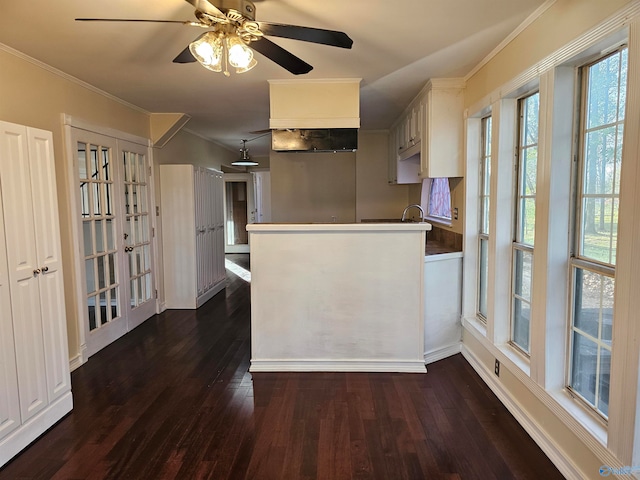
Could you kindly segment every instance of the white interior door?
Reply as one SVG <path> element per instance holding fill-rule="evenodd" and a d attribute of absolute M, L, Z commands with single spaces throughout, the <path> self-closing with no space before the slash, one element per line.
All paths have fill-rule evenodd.
<path fill-rule="evenodd" d="M 247 224 L 256 223 L 255 212 L 254 185 L 252 174 L 224 174 L 224 181 L 225 186 L 224 195 L 225 235 L 225 253 L 249 253 L 249 238 L 246 229 Z"/>
<path fill-rule="evenodd" d="M 81 317 L 87 356 L 92 355 L 129 331 L 155 313 L 152 298 L 153 275 L 151 264 L 151 228 L 149 220 L 150 190 L 148 180 L 149 174 L 145 147 L 140 146 L 81 129 L 71 128 L 71 139 L 77 183 L 82 260 L 80 267 L 83 284 L 83 305 Z"/>
<path fill-rule="evenodd" d="M 155 292 L 152 265 L 152 233 L 150 209 L 150 166 L 147 160 L 147 148 L 133 143 L 119 141 L 118 145 L 122 171 L 122 199 L 124 203 L 124 249 L 127 259 L 127 265 L 128 287 L 125 292 L 126 304 L 126 310 L 125 314 L 128 320 L 128 330 L 134 328 L 155 313 Z"/>
<path fill-rule="evenodd" d="M 271 190 L 270 171 L 261 171 L 259 172 L 254 172 L 255 198 L 256 207 L 255 220 L 256 223 L 267 223 L 271 222 Z"/>

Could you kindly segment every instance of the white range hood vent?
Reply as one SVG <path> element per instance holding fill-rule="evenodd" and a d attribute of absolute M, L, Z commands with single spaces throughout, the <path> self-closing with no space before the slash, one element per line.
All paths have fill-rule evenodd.
<path fill-rule="evenodd" d="M 312 129 L 356 129 L 360 127 L 359 109 L 360 109 L 359 95 L 361 79 L 292 79 L 290 80 L 270 80 L 270 126 L 271 130 Z"/>

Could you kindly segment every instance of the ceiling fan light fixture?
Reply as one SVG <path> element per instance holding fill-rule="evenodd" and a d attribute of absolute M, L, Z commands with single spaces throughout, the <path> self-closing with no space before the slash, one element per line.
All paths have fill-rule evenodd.
<path fill-rule="evenodd" d="M 246 72 L 258 63 L 253 59 L 254 56 L 252 51 L 237 35 L 233 34 L 226 37 L 226 43 L 228 54 L 228 59 L 230 64 L 237 69 L 241 69 Z"/>
<path fill-rule="evenodd" d="M 189 49 L 192 54 L 201 65 L 210 70 L 218 72 L 222 71 L 223 46 L 222 42 L 218 35 L 214 32 L 207 32 L 189 45 Z"/>

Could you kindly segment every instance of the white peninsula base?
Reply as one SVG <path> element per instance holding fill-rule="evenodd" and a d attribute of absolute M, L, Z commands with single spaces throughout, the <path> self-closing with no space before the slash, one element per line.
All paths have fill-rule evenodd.
<path fill-rule="evenodd" d="M 424 264 L 425 232 L 432 227 L 426 223 L 390 224 L 249 224 L 251 263 L 252 345 L 251 372 L 283 371 L 426 372 L 424 356 Z"/>

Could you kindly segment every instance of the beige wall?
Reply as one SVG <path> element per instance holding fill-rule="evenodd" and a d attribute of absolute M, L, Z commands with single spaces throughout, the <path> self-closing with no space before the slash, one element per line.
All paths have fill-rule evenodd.
<path fill-rule="evenodd" d="M 403 210 L 409 203 L 408 185 L 388 185 L 388 132 L 372 131 L 360 131 L 358 139 L 359 145 L 356 155 L 356 221 L 375 218 L 380 219 L 400 218 Z"/>
<path fill-rule="evenodd" d="M 389 185 L 387 176 L 388 140 L 388 132 L 372 131 L 359 131 L 358 148 L 356 153 L 272 153 L 270 157 L 272 190 L 272 221 L 277 222 L 331 222 L 336 216 L 336 221 L 341 223 L 359 221 L 363 219 L 399 218 L 409 200 L 408 185 Z"/>
<path fill-rule="evenodd" d="M 475 74 L 467 80 L 465 95 L 465 107 L 472 106 L 529 67 L 565 45 L 575 38 L 614 13 L 630 2 L 626 0 L 557 0 L 556 2 Z"/>
<path fill-rule="evenodd" d="M 145 138 L 149 138 L 149 115 L 141 111 L 127 106 L 18 56 L 0 49 L 0 119 L 6 121 L 48 130 L 53 132 L 62 247 L 63 267 L 65 282 L 65 299 L 69 342 L 70 358 L 76 357 L 80 351 L 75 289 L 75 273 L 73 265 L 73 256 L 71 222 L 77 220 L 70 217 L 71 191 L 68 180 L 69 172 L 64 152 L 62 114 L 67 114 L 93 124 L 114 129 Z"/>
<path fill-rule="evenodd" d="M 334 221 L 342 223 L 355 221 L 356 209 L 356 184 L 355 153 L 280 153 L 272 152 L 270 159 L 271 165 L 272 207 L 272 221 L 277 223 L 298 222 L 317 222 L 328 223 Z"/>
<path fill-rule="evenodd" d="M 186 131 L 182 130 L 175 135 L 163 148 L 154 148 L 154 159 L 156 164 L 191 164 L 206 167 L 214 168 L 220 170 L 223 165 L 229 165 L 238 158 L 237 153 Z"/>

